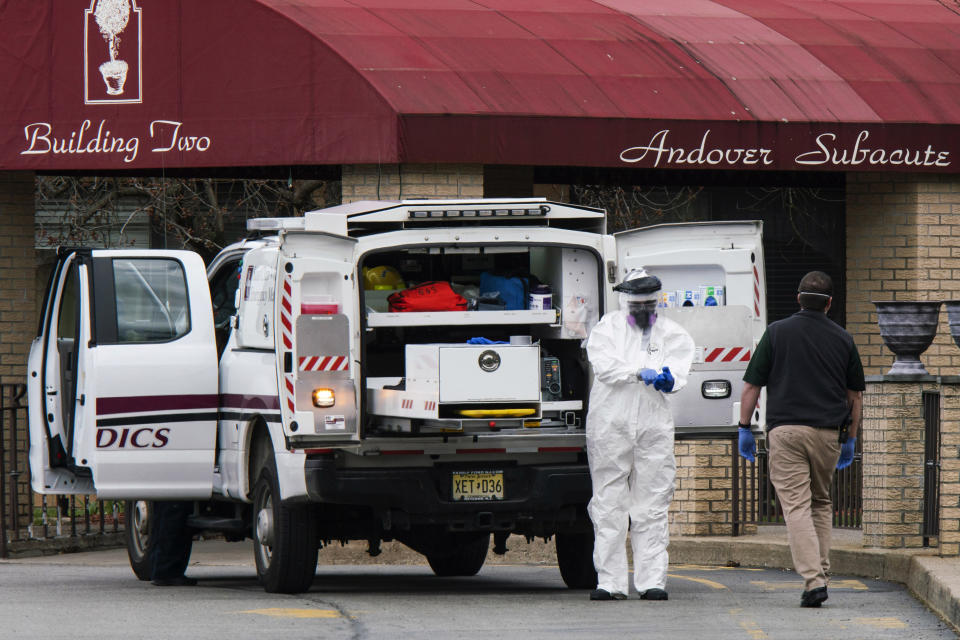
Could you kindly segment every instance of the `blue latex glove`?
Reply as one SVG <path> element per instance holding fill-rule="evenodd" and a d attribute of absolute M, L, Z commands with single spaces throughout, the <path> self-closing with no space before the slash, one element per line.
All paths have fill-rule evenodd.
<path fill-rule="evenodd" d="M 654 383 L 658 375 L 655 370 L 648 368 L 642 368 L 638 373 L 638 377 L 647 385 Z"/>
<path fill-rule="evenodd" d="M 841 446 L 841 453 L 836 468 L 839 470 L 848 467 L 852 462 L 855 449 L 856 437 L 848 437 L 846 441 Z"/>
<path fill-rule="evenodd" d="M 661 373 L 656 378 L 654 382 L 654 388 L 659 391 L 667 392 L 668 393 L 672 391 L 674 386 L 675 381 L 668 367 L 664 366 Z"/>
<path fill-rule="evenodd" d="M 755 462 L 756 446 L 755 439 L 750 428 L 745 428 L 741 427 L 739 430 L 739 444 L 738 442 L 740 456 L 751 462 Z"/>
<path fill-rule="evenodd" d="M 477 344 L 481 345 L 498 344 L 506 344 L 506 341 L 496 341 L 483 337 L 473 337 L 467 340 L 467 344 Z"/>

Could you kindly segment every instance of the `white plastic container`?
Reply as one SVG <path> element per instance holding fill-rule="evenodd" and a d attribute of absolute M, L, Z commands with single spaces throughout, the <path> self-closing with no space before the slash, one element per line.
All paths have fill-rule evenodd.
<path fill-rule="evenodd" d="M 548 310 L 552 309 L 552 291 L 548 285 L 535 285 L 530 291 L 528 295 L 528 310 Z"/>

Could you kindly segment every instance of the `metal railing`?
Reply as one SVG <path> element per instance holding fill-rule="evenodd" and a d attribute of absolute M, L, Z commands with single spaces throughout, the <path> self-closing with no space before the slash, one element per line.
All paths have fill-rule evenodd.
<path fill-rule="evenodd" d="M 923 391 L 922 395 L 925 438 L 924 472 L 923 477 L 923 513 L 922 534 L 924 547 L 930 546 L 930 539 L 939 536 L 940 532 L 939 522 L 940 446 L 940 406 L 941 402 L 940 393 L 935 391 Z"/>
<path fill-rule="evenodd" d="M 124 514 L 122 502 L 96 500 L 87 495 L 47 496 L 36 494 L 31 490 L 28 462 L 29 439 L 27 429 L 26 387 L 22 384 L 0 383 L 0 558 L 8 558 L 11 552 L 42 552 L 43 547 L 51 541 L 63 542 L 62 548 L 69 548 L 82 538 L 88 543 L 95 535 L 103 538 L 123 531 Z"/>
<path fill-rule="evenodd" d="M 87 495 L 47 496 L 36 494 L 31 490 L 28 463 L 27 407 L 24 384 L 0 384 L 0 558 L 8 558 L 13 545 L 19 551 L 30 551 L 31 545 L 42 549 L 43 543 L 53 540 L 66 541 L 118 534 L 124 531 L 124 502 L 96 500 Z M 757 463 L 748 463 L 738 456 L 735 433 L 732 442 L 732 487 L 733 535 L 739 535 L 744 524 L 783 523 L 783 517 L 767 469 L 767 452 L 763 441 L 758 442 Z M 836 473 L 833 485 L 834 526 L 844 528 L 860 528 L 862 521 L 862 471 L 860 441 L 851 467 Z"/>
<path fill-rule="evenodd" d="M 740 527 L 745 524 L 784 524 L 783 513 L 769 476 L 767 451 L 765 440 L 757 442 L 756 463 L 749 463 L 738 455 L 736 441 L 733 446 L 734 512 L 733 535 L 739 535 Z M 862 457 L 861 440 L 857 440 L 853 462 L 846 468 L 835 472 L 831 490 L 834 516 L 833 527 L 857 529 L 862 527 Z"/>

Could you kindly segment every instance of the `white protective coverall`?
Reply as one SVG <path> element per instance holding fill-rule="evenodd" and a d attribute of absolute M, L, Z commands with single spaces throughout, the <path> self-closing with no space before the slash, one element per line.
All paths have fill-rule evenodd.
<path fill-rule="evenodd" d="M 629 575 L 625 546 L 629 518 L 634 567 L 634 584 L 638 594 L 653 588 L 665 589 L 668 564 L 668 509 L 673 495 L 676 466 L 674 456 L 674 425 L 671 409 L 664 393 L 638 379 L 637 373 L 640 368 L 650 368 L 659 372 L 665 364 L 675 378 L 673 393 L 685 387 L 695 348 L 692 338 L 679 324 L 660 315 L 649 330 L 648 342 L 643 339 L 644 331 L 628 322 L 627 294 L 620 293 L 621 309 L 606 314 L 591 332 L 587 342 L 587 351 L 594 375 L 586 426 L 586 440 L 593 492 L 588 509 L 595 531 L 594 564 L 598 574 L 598 588 L 613 593 L 628 594 Z"/>

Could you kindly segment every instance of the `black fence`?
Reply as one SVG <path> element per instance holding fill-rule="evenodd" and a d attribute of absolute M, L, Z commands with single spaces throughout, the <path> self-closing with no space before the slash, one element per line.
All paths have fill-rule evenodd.
<path fill-rule="evenodd" d="M 925 438 L 923 508 L 922 536 L 924 547 L 930 546 L 931 538 L 938 537 L 940 533 L 939 522 L 940 448 L 940 392 L 924 391 L 922 395 Z"/>
<path fill-rule="evenodd" d="M 34 493 L 31 489 L 28 462 L 29 441 L 27 429 L 26 387 L 22 384 L 0 384 L 0 558 L 8 558 L 11 552 L 38 551 L 51 541 L 59 541 L 58 550 L 90 546 L 94 546 L 112 536 L 111 542 L 116 543 L 117 534 L 123 532 L 124 515 L 122 502 L 96 500 L 87 495 L 45 496 Z"/>
<path fill-rule="evenodd" d="M 124 531 L 124 505 L 122 501 L 96 500 L 87 495 L 45 496 L 31 491 L 28 458 L 27 410 L 25 384 L 0 384 L 0 558 L 7 558 L 12 551 L 29 551 L 32 546 L 42 547 L 44 542 L 55 541 L 65 542 L 60 549 L 82 546 L 96 546 L 99 537 L 115 536 Z M 732 441 L 732 489 L 733 535 L 740 535 L 743 525 L 753 523 L 764 524 L 783 523 L 783 516 L 767 471 L 767 455 L 763 441 L 758 442 L 757 463 L 748 463 L 737 454 L 736 437 Z M 860 528 L 862 523 L 862 469 L 859 439 L 854 461 L 847 469 L 836 472 L 833 488 L 834 526 L 844 528 Z"/>
<path fill-rule="evenodd" d="M 768 463 L 768 453 L 765 441 L 758 441 L 756 463 L 750 463 L 738 456 L 736 440 L 733 445 L 734 493 L 733 500 L 734 520 L 733 535 L 738 535 L 743 524 L 784 524 L 784 519 L 781 507 L 777 499 L 775 490 L 769 476 Z M 854 461 L 846 468 L 835 472 L 831 490 L 834 514 L 833 527 L 857 529 L 862 528 L 862 457 L 861 440 L 857 439 Z"/>

